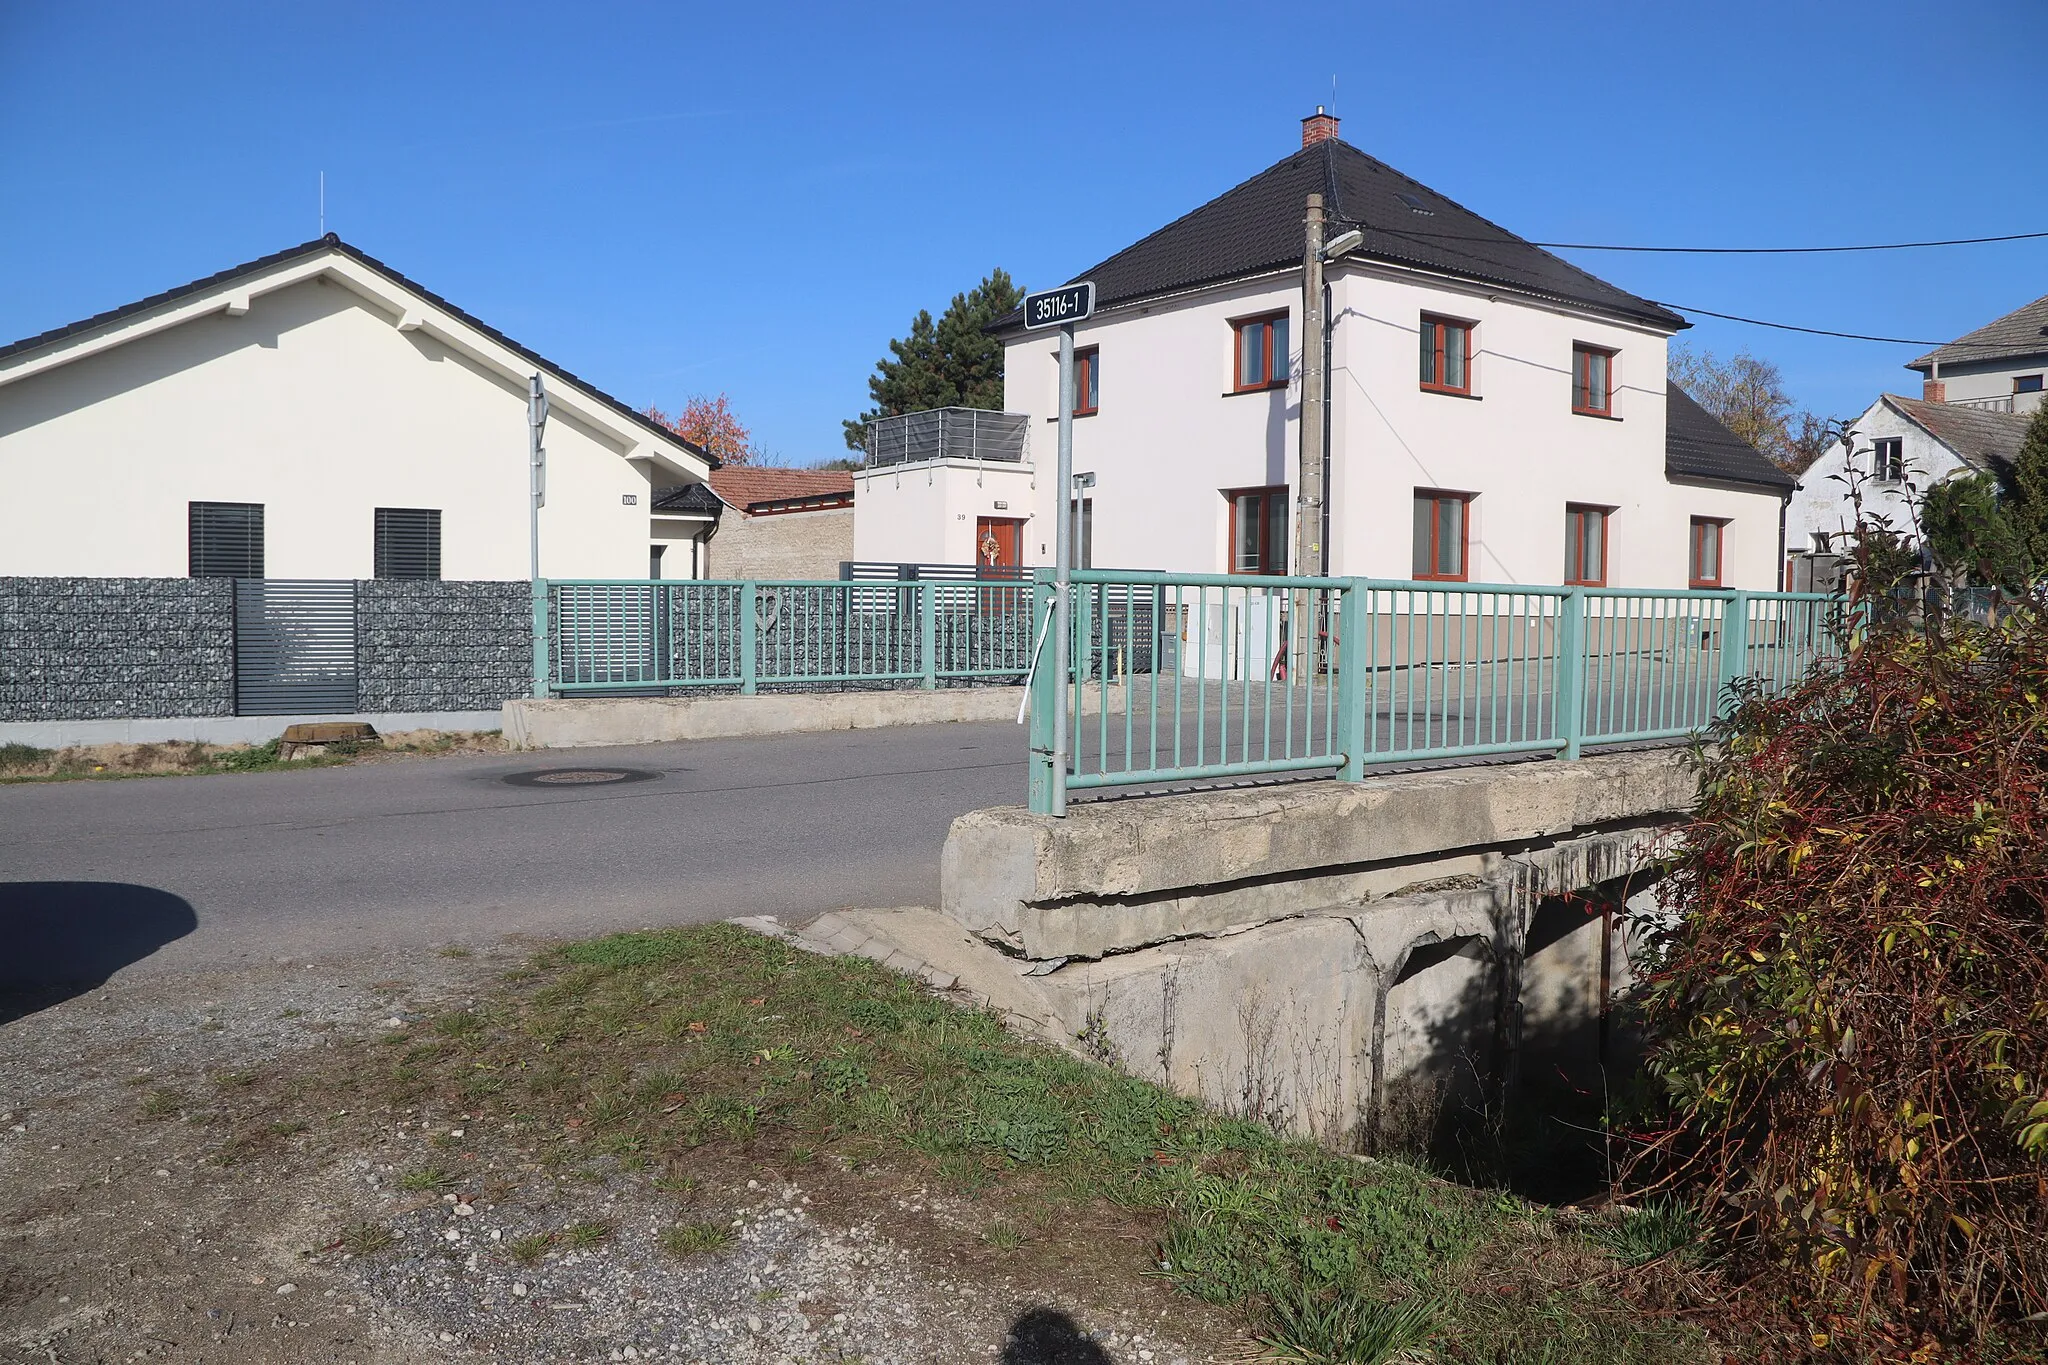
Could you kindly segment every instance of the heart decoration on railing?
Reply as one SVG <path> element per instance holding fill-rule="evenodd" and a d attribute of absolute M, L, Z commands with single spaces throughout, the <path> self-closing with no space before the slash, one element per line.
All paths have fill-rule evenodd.
<path fill-rule="evenodd" d="M 765 631 L 772 629 L 779 620 L 781 600 L 781 593 L 780 589 L 766 588 L 759 590 L 754 607 L 758 629 Z"/>

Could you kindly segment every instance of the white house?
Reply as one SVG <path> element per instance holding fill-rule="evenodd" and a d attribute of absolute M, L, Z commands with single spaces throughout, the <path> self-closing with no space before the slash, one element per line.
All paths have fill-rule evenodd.
<path fill-rule="evenodd" d="M 1332 574 L 1538 584 L 1778 587 L 1783 509 L 1793 481 L 1666 383 L 1666 342 L 1687 321 L 1541 250 L 1338 139 L 1336 119 L 1320 112 L 1304 122 L 1301 150 L 1076 277 L 1095 282 L 1098 311 L 1076 330 L 1079 370 L 1074 469 L 1096 476 L 1082 510 L 1095 566 L 1270 574 L 1321 567 Z M 1323 196 L 1332 238 L 1355 226 L 1363 239 L 1327 269 L 1329 386 L 1326 565 L 1299 565 L 1293 550 L 1299 483 L 1304 210 L 1310 193 Z M 1006 410 L 1029 417 L 1038 464 L 1049 466 L 1057 383 L 1057 339 L 1011 318 L 996 328 L 1005 343 Z M 1047 476 L 1032 482 L 1028 511 L 1011 502 L 1023 564 L 1050 563 L 1057 492 Z"/>
<path fill-rule="evenodd" d="M 2044 379 L 2048 379 L 2048 296 L 2044 296 L 1907 364 L 1924 376 L 1923 397 L 1930 401 L 1966 405 L 2012 413 L 2031 413 L 2043 403 Z"/>
<path fill-rule="evenodd" d="M 1798 561 L 1805 556 L 1831 557 L 1844 551 L 1856 517 L 1850 489 L 1860 493 L 1864 516 L 1916 541 L 1919 533 L 1915 501 L 1931 485 L 1964 472 L 2004 473 L 2016 459 L 2032 416 L 1976 405 L 1883 395 L 1802 475 L 1788 515 L 1788 536 L 1794 580 L 1808 578 L 1811 569 Z"/>
<path fill-rule="evenodd" d="M 1787 516 L 1790 579 L 1799 584 L 1828 573 L 1857 517 L 1850 489 L 1860 496 L 1864 515 L 1914 540 L 1919 535 L 1915 499 L 1934 484 L 1963 472 L 2003 473 L 2016 458 L 2033 414 L 2042 406 L 2044 376 L 2048 376 L 2048 297 L 2040 298 L 1907 364 L 1923 376 L 1921 399 L 1882 394 L 1801 477 Z"/>
<path fill-rule="evenodd" d="M 540 516 L 541 573 L 550 577 L 644 577 L 652 547 L 700 535 L 697 521 L 650 517 L 653 490 L 705 481 L 715 459 L 364 253 L 330 235 L 0 349 L 0 576 L 234 576 L 346 579 L 396 576 L 515 580 L 529 576 L 528 383 L 539 372 L 549 395 L 546 502 Z"/>

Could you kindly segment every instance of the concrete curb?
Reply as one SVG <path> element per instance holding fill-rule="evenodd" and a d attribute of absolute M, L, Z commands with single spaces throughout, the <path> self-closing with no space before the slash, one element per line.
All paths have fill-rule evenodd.
<path fill-rule="evenodd" d="M 512 699 L 504 703 L 501 728 L 510 747 L 516 749 L 569 748 L 744 737 L 954 722 L 1016 721 L 1024 694 L 1020 686 L 979 687 L 684 697 Z M 1090 688 L 1083 699 L 1083 714 L 1096 714 L 1102 706 L 1101 690 Z M 1110 710 L 1122 709 L 1124 685 L 1109 687 Z"/>

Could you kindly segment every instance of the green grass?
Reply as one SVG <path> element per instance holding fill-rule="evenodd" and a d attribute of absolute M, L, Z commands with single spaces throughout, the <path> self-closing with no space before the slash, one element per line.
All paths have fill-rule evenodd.
<path fill-rule="evenodd" d="M 240 748 L 216 748 L 200 742 L 177 742 L 141 747 L 159 749 L 163 757 L 175 760 L 178 766 L 168 771 L 147 771 L 79 760 L 65 760 L 53 772 L 27 771 L 45 766 L 55 752 L 18 744 L 0 745 L 0 784 L 211 775 L 259 772 L 332 766 L 350 761 L 351 754 L 335 752 L 337 745 L 325 754 L 287 761 L 279 757 L 281 740 L 274 739 L 264 744 Z"/>
<path fill-rule="evenodd" d="M 440 1165 L 429 1164 L 410 1169 L 402 1174 L 399 1183 L 401 1189 L 413 1192 L 438 1192 L 452 1189 L 458 1182 L 459 1176 Z"/>
<path fill-rule="evenodd" d="M 659 1240 L 664 1251 L 673 1256 L 682 1258 L 717 1250 L 730 1242 L 731 1236 L 729 1229 L 716 1223 L 700 1221 L 672 1225 L 661 1230 Z"/>
<path fill-rule="evenodd" d="M 538 1262 L 554 1243 L 552 1234 L 536 1233 L 513 1239 L 506 1244 L 507 1253 L 515 1263 L 528 1267 Z"/>
<path fill-rule="evenodd" d="M 343 1249 L 354 1256 L 368 1256 L 387 1249 L 396 1243 L 397 1238 L 390 1228 L 382 1224 L 366 1222 L 354 1225 L 343 1231 L 339 1239 Z"/>
<path fill-rule="evenodd" d="M 1696 1252 L 1702 1243 L 1703 1231 L 1694 1212 L 1676 1201 L 1656 1198 L 1640 1206 L 1622 1210 L 1617 1217 L 1594 1225 L 1587 1233 L 1588 1239 L 1625 1265 L 1637 1266 L 1668 1255 Z"/>
<path fill-rule="evenodd" d="M 573 1249 L 583 1250 L 598 1246 L 611 1238 L 615 1229 L 608 1222 L 592 1220 L 576 1223 L 564 1229 L 559 1238 Z"/>
<path fill-rule="evenodd" d="M 1528 1359 L 1547 1340 L 1569 1344 L 1579 1358 L 1652 1365 L 1700 1359 L 1702 1340 L 1692 1328 L 1639 1312 L 1614 1288 L 1620 1266 L 1587 1238 L 1560 1236 L 1550 1213 L 1494 1191 L 1465 1188 L 1398 1161 L 1358 1162 L 1275 1134 L 1056 1049 L 1016 1039 L 990 1013 L 963 1010 L 864 959 L 821 958 L 728 925 L 621 935 L 553 950 L 469 1009 L 437 1020 L 430 1047 L 399 1037 L 381 1045 L 401 1055 L 351 1074 L 384 1086 L 386 1102 L 478 1106 L 536 1119 L 542 1167 L 573 1178 L 619 1160 L 661 1171 L 665 1187 L 688 1189 L 679 1169 L 700 1147 L 766 1164 L 812 1159 L 851 1174 L 892 1168 L 986 1203 L 984 1244 L 1015 1256 L 1088 1257 L 1093 1274 L 1162 1277 L 1186 1294 L 1226 1307 L 1275 1351 L 1302 1360 L 1375 1361 L 1423 1348 L 1456 1365 Z M 585 1225 L 509 1247 L 513 1259 L 609 1237 L 608 1225 Z M 683 1224 L 659 1234 L 664 1250 L 712 1235 L 713 1224 Z M 1106 1219 L 1123 1223 L 1120 1239 L 1076 1232 Z M 486 1097 L 466 1089 L 481 1074 L 498 1082 Z"/>

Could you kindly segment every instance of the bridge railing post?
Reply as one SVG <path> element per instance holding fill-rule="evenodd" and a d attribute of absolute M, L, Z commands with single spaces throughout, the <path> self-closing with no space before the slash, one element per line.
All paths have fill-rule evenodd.
<path fill-rule="evenodd" d="M 1030 670 L 1027 683 L 1028 733 L 1028 786 L 1029 810 L 1040 815 L 1058 814 L 1055 775 L 1053 769 L 1054 718 L 1057 707 L 1064 705 L 1064 679 L 1057 678 L 1048 639 L 1053 608 L 1053 586 L 1042 569 L 1033 584 L 1033 602 Z"/>
<path fill-rule="evenodd" d="M 1368 692 L 1366 673 L 1370 656 L 1371 624 L 1365 601 L 1367 590 L 1355 579 L 1348 580 L 1338 592 L 1337 691 L 1338 728 L 1336 738 L 1344 758 L 1337 774 L 1340 781 L 1356 782 L 1364 779 L 1367 722 L 1366 707 Z"/>
<path fill-rule="evenodd" d="M 1576 761 L 1581 755 L 1588 701 L 1585 684 L 1586 628 L 1585 598 L 1582 588 L 1570 588 L 1558 602 L 1555 648 L 1556 653 L 1554 710 L 1561 757 Z"/>
<path fill-rule="evenodd" d="M 1736 589 L 1729 593 L 1724 603 L 1722 627 L 1719 676 L 1713 714 L 1718 718 L 1733 709 L 1735 682 L 1748 674 L 1748 634 L 1750 593 Z"/>

